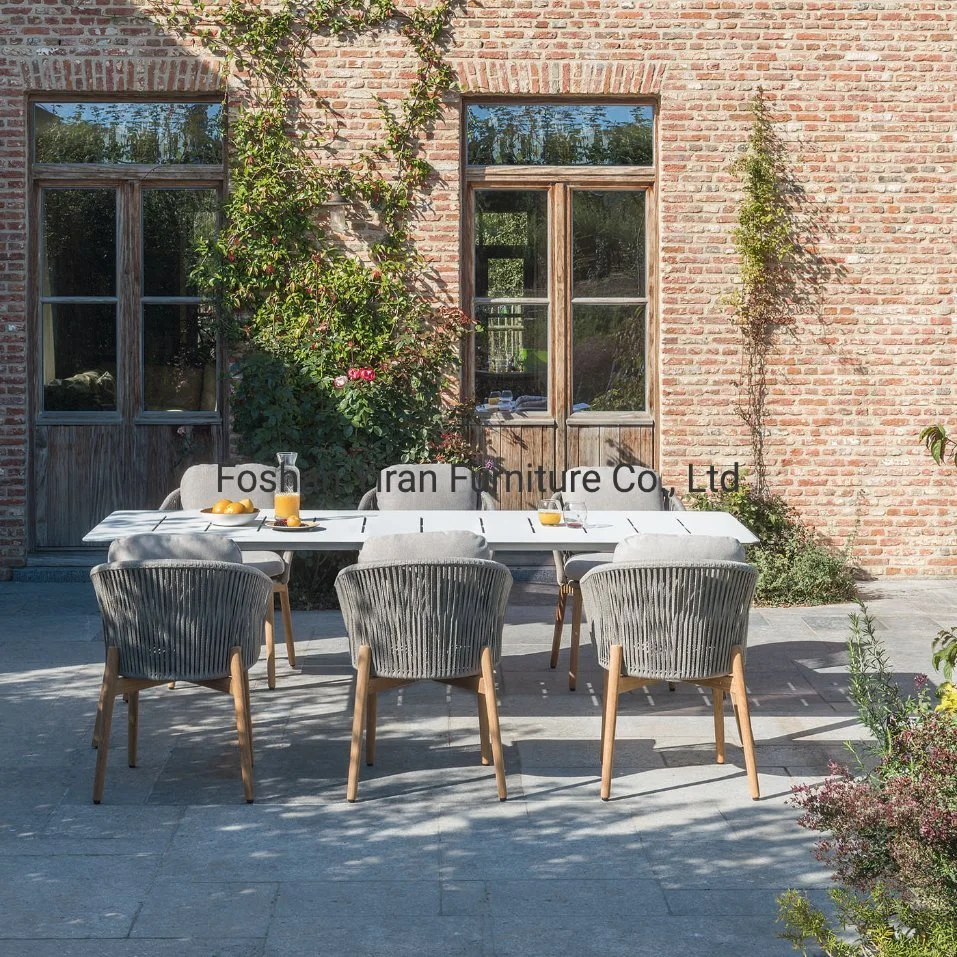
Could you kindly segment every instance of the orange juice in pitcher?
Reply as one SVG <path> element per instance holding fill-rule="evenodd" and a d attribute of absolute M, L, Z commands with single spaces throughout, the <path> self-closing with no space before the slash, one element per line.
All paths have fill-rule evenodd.
<path fill-rule="evenodd" d="M 300 509 L 300 473 L 296 465 L 297 453 L 291 452 L 279 452 L 277 456 L 279 467 L 277 477 L 277 486 L 274 498 L 275 519 L 299 518 Z"/>

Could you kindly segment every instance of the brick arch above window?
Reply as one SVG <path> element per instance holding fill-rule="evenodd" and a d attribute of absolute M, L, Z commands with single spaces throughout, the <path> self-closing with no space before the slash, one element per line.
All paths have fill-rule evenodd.
<path fill-rule="evenodd" d="M 574 60 L 558 60 L 520 61 L 462 58 L 452 60 L 462 94 L 483 94 L 517 96 L 533 95 L 552 96 L 654 96 L 660 93 L 666 66 L 662 63 L 645 61 L 629 62 Z"/>
<path fill-rule="evenodd" d="M 173 59 L 116 57 L 70 58 L 52 54 L 21 62 L 23 90 L 39 92 L 68 92 L 74 94 L 208 94 L 225 92 L 227 84 L 219 62 L 211 58 L 184 55 Z"/>

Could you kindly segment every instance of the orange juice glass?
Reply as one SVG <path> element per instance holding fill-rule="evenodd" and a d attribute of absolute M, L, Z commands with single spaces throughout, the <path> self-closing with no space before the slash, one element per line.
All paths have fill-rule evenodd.
<path fill-rule="evenodd" d="M 562 511 L 561 506 L 557 501 L 546 501 L 542 500 L 538 506 L 538 516 L 540 523 L 544 526 L 557 526 L 561 524 L 562 518 Z"/>
<path fill-rule="evenodd" d="M 275 517 L 278 519 L 287 519 L 291 517 L 299 517 L 300 503 L 300 494 L 297 492 L 276 492 L 274 500 Z"/>

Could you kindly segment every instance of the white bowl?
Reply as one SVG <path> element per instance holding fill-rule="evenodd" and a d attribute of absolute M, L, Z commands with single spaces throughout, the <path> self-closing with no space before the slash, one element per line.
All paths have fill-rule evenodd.
<path fill-rule="evenodd" d="M 256 522 L 259 518 L 260 513 L 258 509 L 252 513 L 220 514 L 214 514 L 210 508 L 200 510 L 203 514 L 208 517 L 210 523 L 218 526 L 233 527 L 248 525 Z"/>

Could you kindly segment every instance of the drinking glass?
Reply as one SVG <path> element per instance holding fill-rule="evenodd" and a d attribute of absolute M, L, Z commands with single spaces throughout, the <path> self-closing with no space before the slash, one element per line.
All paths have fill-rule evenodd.
<path fill-rule="evenodd" d="M 586 527 L 587 517 L 587 505 L 582 501 L 569 501 L 564 503 L 563 509 L 564 523 L 567 527 L 576 528 L 582 528 Z"/>
<path fill-rule="evenodd" d="M 562 518 L 562 510 L 561 505 L 557 500 L 541 500 L 538 505 L 538 516 L 540 523 L 544 526 L 557 526 L 561 524 Z"/>
<path fill-rule="evenodd" d="M 299 453 L 291 452 L 281 452 L 276 454 L 279 467 L 277 474 L 277 486 L 274 498 L 275 519 L 287 519 L 291 517 L 299 518 L 300 502 L 300 472 L 295 463 Z"/>
<path fill-rule="evenodd" d="M 502 389 L 500 400 L 502 405 L 511 406 L 513 403 L 513 394 L 511 390 Z"/>
<path fill-rule="evenodd" d="M 490 391 L 488 399 L 488 405 L 491 407 L 496 407 L 499 405 L 501 398 L 501 391 Z"/>

